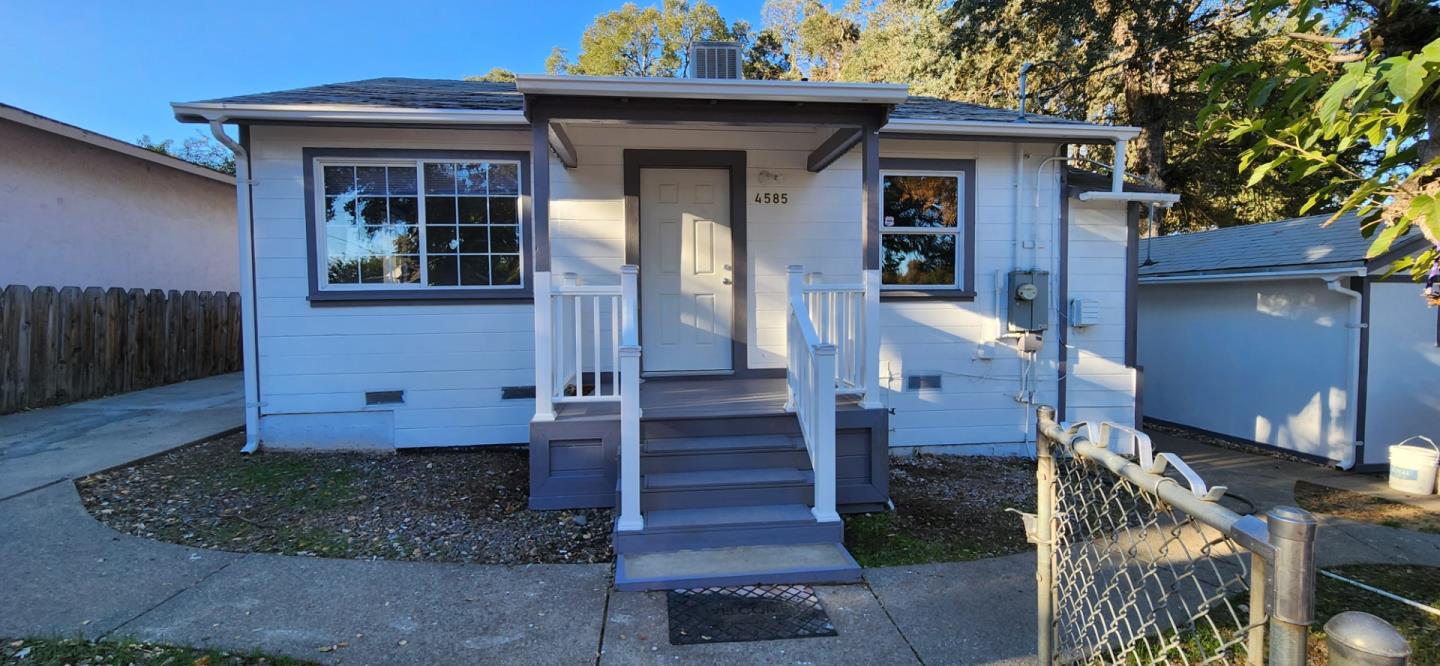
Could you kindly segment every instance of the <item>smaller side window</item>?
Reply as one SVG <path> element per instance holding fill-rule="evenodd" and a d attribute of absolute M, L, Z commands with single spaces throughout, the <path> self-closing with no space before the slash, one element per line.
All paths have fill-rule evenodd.
<path fill-rule="evenodd" d="M 959 277 L 965 269 L 961 256 L 963 220 L 962 195 L 964 173 L 888 172 L 883 175 L 883 204 L 880 234 L 882 254 L 882 286 L 889 288 L 922 289 L 953 289 L 960 285 Z"/>

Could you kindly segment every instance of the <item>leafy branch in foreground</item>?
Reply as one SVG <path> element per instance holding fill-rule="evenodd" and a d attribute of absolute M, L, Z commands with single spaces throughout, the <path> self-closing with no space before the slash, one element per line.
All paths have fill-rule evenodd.
<path fill-rule="evenodd" d="M 1373 239 L 1367 257 L 1385 257 L 1396 241 L 1416 228 L 1430 243 L 1429 249 L 1394 262 L 1391 273 L 1409 269 L 1412 279 L 1421 280 L 1437 260 L 1440 243 L 1440 142 L 1433 139 L 1440 128 L 1440 8 L 1416 0 L 1376 3 L 1315 0 L 1266 0 L 1254 6 L 1251 20 L 1285 26 L 1291 57 L 1280 71 L 1266 70 L 1251 62 L 1222 62 L 1208 68 L 1201 80 L 1208 86 L 1210 103 L 1199 113 L 1198 124 L 1209 135 L 1245 145 L 1238 166 L 1251 186 L 1273 172 L 1293 183 L 1308 183 L 1314 188 L 1301 213 L 1317 207 L 1332 212 L 1325 225 L 1352 211 L 1361 218 L 1361 233 Z M 1239 103 L 1233 93 L 1238 87 L 1246 90 Z M 1440 294 L 1430 293 L 1431 302 L 1440 302 Z"/>

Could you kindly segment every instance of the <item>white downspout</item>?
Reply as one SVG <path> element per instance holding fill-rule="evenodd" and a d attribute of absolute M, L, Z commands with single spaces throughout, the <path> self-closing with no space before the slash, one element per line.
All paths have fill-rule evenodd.
<path fill-rule="evenodd" d="M 260 413 L 257 341 L 253 231 L 253 218 L 251 210 L 251 190 L 253 185 L 250 179 L 248 156 L 245 148 L 226 134 L 223 127 L 224 117 L 209 119 L 210 130 L 216 139 L 234 152 L 236 164 L 237 202 L 237 215 L 241 278 L 240 283 L 241 303 L 245 430 L 246 436 L 241 452 L 250 455 L 259 449 Z"/>
<path fill-rule="evenodd" d="M 1340 281 L 1343 276 L 1329 276 L 1322 278 L 1329 290 L 1349 298 L 1349 315 L 1345 325 L 1349 331 L 1350 341 L 1347 357 L 1348 363 L 1346 425 L 1347 429 L 1352 435 L 1351 446 L 1336 466 L 1343 470 L 1349 470 L 1356 465 L 1356 450 L 1362 441 L 1362 434 L 1358 432 L 1358 396 L 1360 379 L 1359 368 L 1361 330 L 1364 326 L 1361 315 L 1363 295 L 1359 292 L 1341 285 Z"/>

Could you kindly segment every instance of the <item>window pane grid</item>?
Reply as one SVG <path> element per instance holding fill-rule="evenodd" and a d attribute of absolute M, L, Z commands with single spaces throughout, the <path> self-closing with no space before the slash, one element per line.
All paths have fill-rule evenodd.
<path fill-rule="evenodd" d="M 391 288 L 452 287 L 521 287 L 520 163 L 512 161 L 430 161 L 333 163 L 316 160 L 323 179 L 317 205 L 324 206 L 322 251 L 326 261 L 324 284 L 341 288 L 380 285 Z"/>

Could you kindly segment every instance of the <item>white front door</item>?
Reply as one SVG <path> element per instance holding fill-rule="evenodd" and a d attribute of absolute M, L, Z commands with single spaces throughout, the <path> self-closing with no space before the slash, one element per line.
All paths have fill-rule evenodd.
<path fill-rule="evenodd" d="M 732 370 L 733 273 L 730 216 L 729 171 L 721 169 L 642 169 L 640 206 L 641 286 L 641 336 L 643 369 L 647 372 L 710 372 Z"/>

